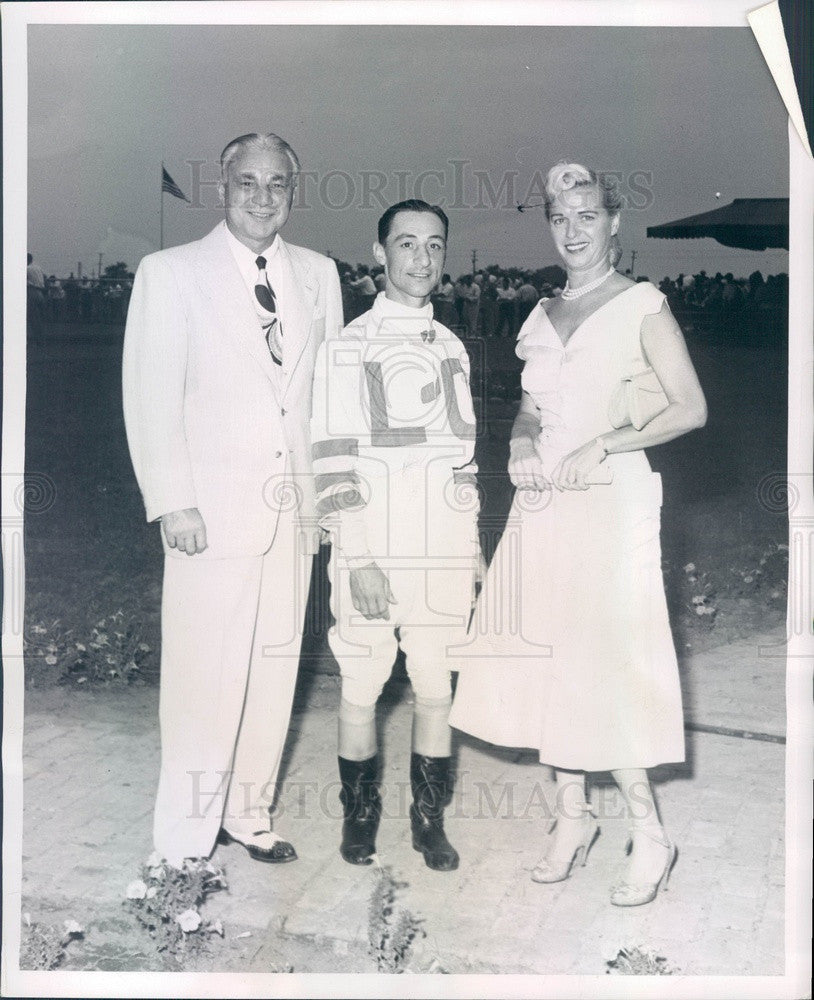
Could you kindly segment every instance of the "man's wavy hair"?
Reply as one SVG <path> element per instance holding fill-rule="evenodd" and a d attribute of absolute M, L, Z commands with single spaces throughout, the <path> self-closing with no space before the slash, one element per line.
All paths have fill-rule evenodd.
<path fill-rule="evenodd" d="M 286 156 L 291 166 L 292 174 L 295 178 L 300 172 L 300 162 L 294 150 L 284 139 L 273 133 L 250 133 L 238 137 L 230 141 L 223 150 L 220 158 L 222 179 L 225 180 L 229 164 L 244 150 L 250 148 L 279 152 Z"/>

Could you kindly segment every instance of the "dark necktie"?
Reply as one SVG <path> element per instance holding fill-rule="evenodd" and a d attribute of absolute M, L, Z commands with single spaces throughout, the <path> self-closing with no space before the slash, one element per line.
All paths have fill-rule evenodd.
<path fill-rule="evenodd" d="M 280 319 L 277 310 L 276 298 L 266 272 L 267 260 L 262 256 L 258 256 L 255 261 L 258 268 L 258 274 L 254 289 L 255 295 L 256 308 L 261 321 L 266 341 L 273 360 L 278 365 L 282 365 L 282 331 Z"/>

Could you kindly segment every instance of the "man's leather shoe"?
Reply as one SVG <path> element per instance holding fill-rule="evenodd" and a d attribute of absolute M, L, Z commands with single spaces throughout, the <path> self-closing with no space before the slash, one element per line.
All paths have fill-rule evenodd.
<path fill-rule="evenodd" d="M 248 841 L 240 839 L 222 827 L 218 835 L 218 844 L 227 845 L 232 842 L 237 843 L 244 847 L 251 858 L 257 861 L 279 864 L 297 860 L 297 855 L 293 845 L 269 831 L 258 831 L 251 835 L 252 840 Z"/>

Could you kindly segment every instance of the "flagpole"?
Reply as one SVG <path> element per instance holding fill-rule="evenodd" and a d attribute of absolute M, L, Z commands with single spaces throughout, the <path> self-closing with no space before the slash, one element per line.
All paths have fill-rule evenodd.
<path fill-rule="evenodd" d="M 161 162 L 160 189 L 160 244 L 159 249 L 163 251 L 163 200 L 164 188 L 163 184 L 164 166 L 163 160 Z"/>

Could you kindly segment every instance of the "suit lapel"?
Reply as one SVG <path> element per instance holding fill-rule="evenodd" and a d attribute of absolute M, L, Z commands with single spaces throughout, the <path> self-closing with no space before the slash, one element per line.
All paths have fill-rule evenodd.
<path fill-rule="evenodd" d="M 226 240 L 224 224 L 220 224 L 199 242 L 199 255 L 195 272 L 201 295 L 211 304 L 212 309 L 219 314 L 225 335 L 232 337 L 248 352 L 269 377 L 275 390 L 279 382 L 279 369 L 273 361 L 262 333 L 262 328 L 235 260 Z"/>
<path fill-rule="evenodd" d="M 284 393 L 288 389 L 310 338 L 313 319 L 319 289 L 318 282 L 309 263 L 296 253 L 296 248 L 289 247 L 281 238 L 279 251 L 282 256 L 282 263 L 288 272 L 287 286 L 290 291 L 287 313 L 283 317 L 283 328 L 286 375 Z"/>

